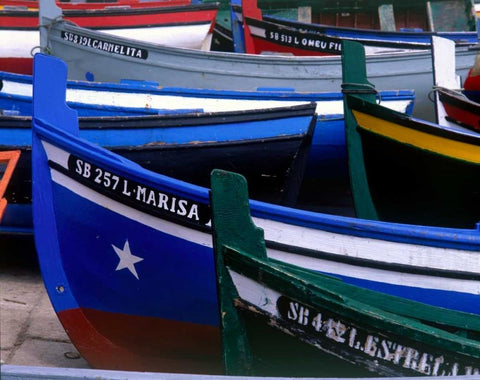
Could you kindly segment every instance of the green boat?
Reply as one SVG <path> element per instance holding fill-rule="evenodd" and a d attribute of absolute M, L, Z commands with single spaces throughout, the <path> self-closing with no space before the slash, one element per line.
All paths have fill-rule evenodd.
<path fill-rule="evenodd" d="M 345 41 L 343 45 L 342 64 L 350 70 L 343 70 L 344 109 L 347 147 L 351 186 L 356 214 L 359 218 L 411 224 L 416 224 L 460 228 L 473 228 L 480 220 L 480 134 L 458 126 L 443 126 L 389 110 L 377 101 L 375 86 L 367 80 L 364 47 L 356 42 Z"/>
<path fill-rule="evenodd" d="M 211 204 L 222 341 L 226 375 L 341 377 L 386 376 L 441 376 L 472 375 L 480 373 L 480 319 L 476 315 L 444 309 L 357 287 L 332 277 L 267 258 L 263 230 L 255 226 L 250 215 L 247 184 L 244 178 L 237 174 L 216 170 L 211 175 Z"/>

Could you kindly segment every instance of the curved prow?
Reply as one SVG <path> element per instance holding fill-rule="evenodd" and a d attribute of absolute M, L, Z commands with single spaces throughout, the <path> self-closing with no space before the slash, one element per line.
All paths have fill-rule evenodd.
<path fill-rule="evenodd" d="M 243 36 L 244 52 L 254 54 L 255 50 L 253 39 L 252 34 L 251 36 L 250 30 L 245 20 L 246 17 L 250 17 L 260 19 L 262 19 L 262 14 L 261 10 L 257 7 L 257 1 L 251 0 L 243 1 L 239 0 L 240 6 L 242 10 L 242 20 Z"/>
<path fill-rule="evenodd" d="M 232 0 L 230 3 L 230 10 L 232 37 L 233 39 L 234 51 L 238 53 L 245 53 L 245 47 L 244 28 L 242 12 L 242 0 Z"/>
<path fill-rule="evenodd" d="M 263 236 L 263 230 L 255 226 L 250 216 L 247 183 L 244 177 L 238 174 L 216 169 L 211 172 L 211 188 L 210 197 L 212 213 L 213 237 L 217 287 L 219 316 L 222 327 L 223 360 L 226 374 L 233 375 L 245 375 L 252 361 L 248 340 L 245 334 L 237 334 L 245 329 L 244 321 L 235 310 L 232 300 L 238 297 L 236 289 L 224 260 L 227 253 L 245 253 L 251 257 L 266 258 L 266 251 Z M 233 260 L 240 255 L 229 255 Z"/>
<path fill-rule="evenodd" d="M 40 46 L 41 52 L 46 53 L 48 52 L 48 36 L 49 26 L 54 22 L 60 21 L 62 17 L 62 11 L 56 4 L 55 0 L 39 0 L 39 18 L 40 40 Z"/>
<path fill-rule="evenodd" d="M 361 215 L 366 219 L 378 220 L 378 215 L 372 199 L 367 178 L 360 135 L 357 130 L 357 123 L 353 114 L 348 105 L 348 100 L 349 96 L 354 95 L 361 98 L 362 100 L 374 103 L 376 100 L 376 91 L 374 85 L 369 82 L 367 78 L 365 50 L 363 46 L 359 43 L 350 41 L 342 41 L 342 91 L 344 94 L 344 114 L 348 160 L 350 179 L 355 208 L 357 215 Z"/>
<path fill-rule="evenodd" d="M 55 126 L 61 126 L 62 129 L 76 136 L 78 135 L 78 123 L 77 112 L 66 105 L 66 92 L 67 66 L 63 61 L 57 58 L 38 53 L 34 57 L 33 94 L 33 119 L 42 121 Z"/>
<path fill-rule="evenodd" d="M 365 55 L 365 50 L 362 44 L 347 40 L 342 42 L 342 88 L 344 93 L 353 93 L 368 101 L 375 102 L 375 86 L 367 80 L 367 75 Z"/>
<path fill-rule="evenodd" d="M 233 249 L 255 255 L 262 258 L 266 258 L 266 251 L 263 230 L 255 226 L 250 215 L 248 192 L 248 186 L 245 178 L 238 174 L 222 170 L 214 169 L 211 175 L 211 195 L 212 221 L 214 232 L 215 244 L 219 247 L 229 247 Z"/>

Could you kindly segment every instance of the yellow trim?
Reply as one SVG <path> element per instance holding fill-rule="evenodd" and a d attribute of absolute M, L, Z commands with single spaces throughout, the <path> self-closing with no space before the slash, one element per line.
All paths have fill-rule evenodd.
<path fill-rule="evenodd" d="M 453 141 L 443 137 L 433 135 L 402 126 L 355 110 L 352 110 L 358 124 L 361 128 L 379 135 L 425 150 L 448 157 L 473 163 L 480 164 L 480 146 L 457 141 Z"/>

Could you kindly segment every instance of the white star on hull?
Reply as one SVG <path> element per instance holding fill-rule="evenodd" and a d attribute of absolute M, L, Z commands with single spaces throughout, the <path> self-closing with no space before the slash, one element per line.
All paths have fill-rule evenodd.
<path fill-rule="evenodd" d="M 113 249 L 118 256 L 120 260 L 117 266 L 116 271 L 127 268 L 138 280 L 139 278 L 135 266 L 135 264 L 143 260 L 143 258 L 133 255 L 130 250 L 128 239 L 127 239 L 122 250 L 112 244 Z"/>

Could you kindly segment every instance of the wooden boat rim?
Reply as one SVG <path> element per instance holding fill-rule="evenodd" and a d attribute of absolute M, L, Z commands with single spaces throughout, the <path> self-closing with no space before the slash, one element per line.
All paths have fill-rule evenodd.
<path fill-rule="evenodd" d="M 255 218 L 266 218 L 282 222 L 286 221 L 296 225 L 315 228 L 338 229 L 346 233 L 362 236 L 380 237 L 387 240 L 397 241 L 405 236 L 419 244 L 435 246 L 445 246 L 445 242 L 469 251 L 477 251 L 480 243 L 480 223 L 473 229 L 465 229 L 410 225 L 369 220 L 361 220 L 351 217 L 335 216 L 270 204 L 250 199 L 250 205 L 255 211 Z M 152 173 L 132 163 L 123 160 L 119 161 L 119 157 L 97 152 L 100 148 L 86 141 L 73 139 L 71 135 L 60 130 L 37 119 L 36 124 L 36 133 L 42 136 L 47 141 L 54 141 L 74 153 L 84 149 L 88 149 L 93 161 L 105 162 L 119 173 L 124 173 L 124 167 L 127 162 L 130 174 L 136 178 L 141 176 L 144 181 L 155 184 L 166 191 L 174 189 L 182 194 L 186 194 L 195 200 L 206 204 L 208 200 L 208 189 L 176 180 L 172 178 Z"/>
<path fill-rule="evenodd" d="M 256 63 L 265 62 L 274 62 L 278 65 L 291 65 L 292 61 L 299 65 L 308 65 L 329 64 L 336 65 L 340 63 L 340 56 L 327 56 L 323 57 L 309 56 L 266 55 L 246 54 L 241 54 L 230 52 L 206 51 L 177 47 L 164 46 L 125 38 L 120 38 L 100 31 L 83 28 L 74 25 L 65 20 L 61 21 L 56 21 L 50 25 L 50 29 L 57 29 L 91 38 L 99 38 L 103 40 L 118 44 L 123 44 L 127 42 L 129 45 L 134 46 L 161 54 L 164 52 L 173 55 L 182 56 L 186 55 L 192 57 L 213 59 L 226 61 L 237 60 Z M 408 60 L 423 59 L 431 54 L 429 50 L 421 50 L 407 53 L 403 51 L 395 52 L 390 52 L 376 56 L 371 56 L 367 57 L 367 62 L 376 61 L 382 61 L 386 59 Z M 468 52 L 469 47 L 457 47 L 456 50 L 459 54 L 463 51 Z M 52 35 L 48 37 L 56 41 L 64 41 L 58 36 Z M 124 60 L 129 58 L 124 56 L 119 56 L 115 58 Z M 80 45 L 75 45 L 79 49 L 87 49 Z M 98 49 L 97 54 L 106 54 Z"/>

